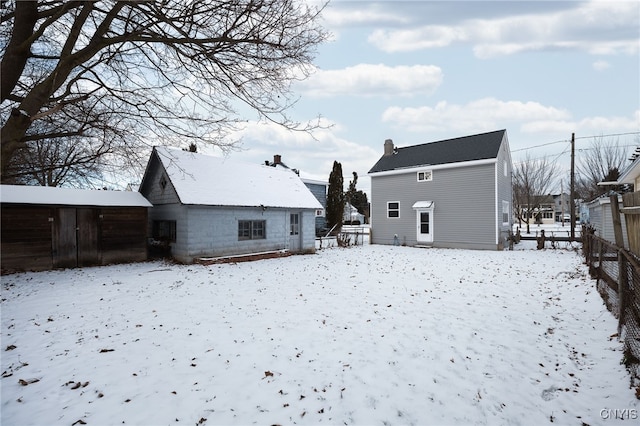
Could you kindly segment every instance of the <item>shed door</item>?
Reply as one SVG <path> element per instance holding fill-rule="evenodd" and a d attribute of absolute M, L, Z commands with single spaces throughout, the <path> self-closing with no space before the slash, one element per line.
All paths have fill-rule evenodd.
<path fill-rule="evenodd" d="M 301 251 L 301 240 L 302 236 L 301 229 L 301 215 L 298 213 L 290 213 L 290 251 Z"/>
<path fill-rule="evenodd" d="M 77 266 L 77 248 L 76 225 L 76 208 L 58 208 L 53 229 L 53 263 L 54 267 L 69 268 Z"/>
<path fill-rule="evenodd" d="M 77 262 L 78 266 L 99 265 L 98 234 L 98 230 L 99 210 L 88 208 L 78 208 L 76 217 L 77 231 Z"/>

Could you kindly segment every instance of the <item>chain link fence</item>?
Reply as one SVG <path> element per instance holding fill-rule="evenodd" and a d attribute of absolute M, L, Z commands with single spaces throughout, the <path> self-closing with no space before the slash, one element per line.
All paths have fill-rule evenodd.
<path fill-rule="evenodd" d="M 583 246 L 583 253 L 591 276 L 596 279 L 598 289 L 608 308 L 618 320 L 618 337 L 624 342 L 624 363 L 636 379 L 640 380 L 640 260 L 631 252 L 595 235 L 592 230 L 583 230 L 582 234 Z"/>

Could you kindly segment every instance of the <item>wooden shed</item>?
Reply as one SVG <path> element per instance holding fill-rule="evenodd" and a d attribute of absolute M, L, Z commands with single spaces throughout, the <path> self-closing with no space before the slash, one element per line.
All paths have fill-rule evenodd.
<path fill-rule="evenodd" d="M 3 273 L 24 270 L 44 270 L 147 260 L 147 231 L 148 209 L 151 205 L 140 193 L 125 191 L 104 191 L 32 186 L 0 185 L 1 232 L 1 268 Z"/>

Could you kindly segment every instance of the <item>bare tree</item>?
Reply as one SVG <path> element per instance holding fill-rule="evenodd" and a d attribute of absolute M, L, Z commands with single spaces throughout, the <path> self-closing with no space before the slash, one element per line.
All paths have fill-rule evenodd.
<path fill-rule="evenodd" d="M 532 160 L 528 154 L 523 161 L 515 165 L 513 173 L 513 189 L 514 209 L 516 217 L 520 223 L 524 221 L 526 224 L 526 234 L 530 233 L 530 221 L 535 213 L 539 211 L 545 196 L 548 196 L 554 187 L 558 176 L 558 169 L 556 164 L 547 157 Z"/>
<path fill-rule="evenodd" d="M 213 0 L 204 2 L 179 0 L 137 1 L 42 1 L 6 2 L 0 19 L 1 53 L 0 71 L 1 159 L 1 178 L 4 183 L 17 152 L 28 147 L 29 142 L 53 143 L 64 138 L 107 139 L 111 147 L 125 148 L 119 158 L 134 158 L 139 147 L 157 143 L 183 145 L 186 139 L 230 150 L 237 141 L 227 140 L 228 133 L 246 120 L 246 107 L 253 111 L 258 119 L 268 120 L 296 130 L 309 130 L 317 124 L 296 123 L 286 113 L 296 101 L 290 89 L 292 82 L 308 77 L 317 45 L 326 39 L 327 33 L 319 26 L 317 17 L 323 8 L 306 5 L 303 0 Z"/>
<path fill-rule="evenodd" d="M 613 189 L 624 193 L 625 189 L 623 186 L 602 186 L 597 184 L 604 181 L 614 182 L 619 178 L 620 174 L 625 168 L 631 149 L 620 144 L 619 139 L 606 139 L 603 137 L 597 137 L 592 140 L 590 147 L 579 151 L 576 167 L 577 174 L 576 179 L 576 189 L 577 197 L 589 201 Z"/>

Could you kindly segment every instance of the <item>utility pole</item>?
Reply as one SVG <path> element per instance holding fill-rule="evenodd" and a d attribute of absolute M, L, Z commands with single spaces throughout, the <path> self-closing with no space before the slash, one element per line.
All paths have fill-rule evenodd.
<path fill-rule="evenodd" d="M 570 231 L 570 235 L 571 241 L 575 241 L 575 204 L 574 200 L 575 182 L 575 133 L 572 133 L 571 142 L 571 159 L 570 182 L 570 224 L 571 226 Z"/>

